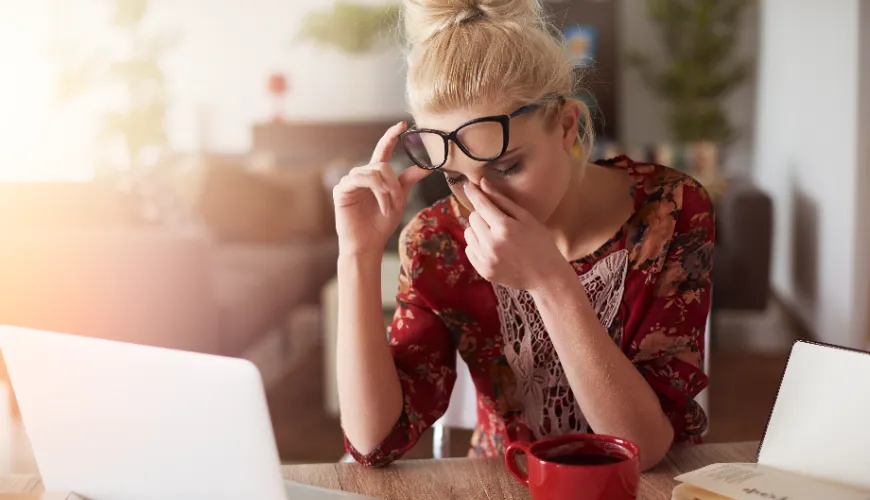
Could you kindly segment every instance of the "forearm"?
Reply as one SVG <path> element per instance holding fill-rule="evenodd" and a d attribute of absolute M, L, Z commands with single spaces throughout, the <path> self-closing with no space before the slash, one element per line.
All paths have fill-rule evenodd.
<path fill-rule="evenodd" d="M 340 257 L 338 263 L 337 382 L 342 425 L 348 439 L 360 453 L 368 454 L 389 434 L 402 412 L 402 391 L 395 365 L 389 349 L 384 327 L 381 299 L 381 255 L 366 257 Z"/>
<path fill-rule="evenodd" d="M 573 393 L 585 417 L 595 432 L 623 437 L 636 443 L 642 450 L 641 467 L 645 469 L 656 465 L 667 452 L 673 440 L 673 429 L 655 393 L 634 365 L 625 355 L 600 323 L 583 286 L 571 268 L 548 281 L 548 286 L 530 292 L 534 300 L 564 369 Z"/>

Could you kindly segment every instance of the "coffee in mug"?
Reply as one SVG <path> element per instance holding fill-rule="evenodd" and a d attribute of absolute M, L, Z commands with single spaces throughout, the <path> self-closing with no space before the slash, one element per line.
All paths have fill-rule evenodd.
<path fill-rule="evenodd" d="M 636 500 L 640 480 L 639 451 L 637 445 L 627 440 L 611 436 L 592 434 L 568 434 L 546 438 L 530 443 L 520 441 L 512 443 L 507 448 L 505 458 L 508 469 L 514 477 L 528 487 L 533 500 Z M 521 471 L 516 461 L 518 453 L 527 455 L 527 472 Z"/>

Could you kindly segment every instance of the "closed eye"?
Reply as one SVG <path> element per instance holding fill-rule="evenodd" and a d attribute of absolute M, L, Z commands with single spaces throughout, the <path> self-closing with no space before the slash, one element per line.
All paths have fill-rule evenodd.
<path fill-rule="evenodd" d="M 520 163 L 516 163 L 508 168 L 504 169 L 492 169 L 496 174 L 502 177 L 507 177 L 519 171 L 521 167 Z"/>
<path fill-rule="evenodd" d="M 512 160 L 508 159 L 486 165 L 484 168 L 500 177 L 507 177 L 519 172 L 522 167 L 519 160 Z M 466 177 L 461 174 L 450 173 L 447 171 L 442 170 L 448 185 L 453 186 L 465 181 Z M 511 166 L 501 169 L 506 163 Z M 513 164 L 507 163 L 511 161 L 516 161 Z"/>
<path fill-rule="evenodd" d="M 466 179 L 464 175 L 458 175 L 452 176 L 445 173 L 445 178 L 447 183 L 452 186 L 464 181 Z"/>

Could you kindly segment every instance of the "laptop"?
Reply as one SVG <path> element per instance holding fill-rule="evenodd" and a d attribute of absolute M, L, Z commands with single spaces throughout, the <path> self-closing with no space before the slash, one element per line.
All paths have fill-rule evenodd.
<path fill-rule="evenodd" d="M 0 345 L 22 417 L 46 491 L 71 491 L 88 500 L 187 500 L 191 499 L 228 500 L 284 500 L 363 499 L 367 497 L 286 482 L 283 478 L 260 372 L 247 360 L 8 326 L 0 326 Z"/>

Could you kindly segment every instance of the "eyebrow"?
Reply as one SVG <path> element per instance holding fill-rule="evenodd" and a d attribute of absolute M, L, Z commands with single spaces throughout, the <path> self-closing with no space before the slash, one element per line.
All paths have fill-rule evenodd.
<path fill-rule="evenodd" d="M 517 147 L 512 149 L 507 150 L 502 156 L 497 159 L 493 161 L 488 162 L 481 166 L 481 168 L 488 168 L 495 164 L 511 159 L 507 157 L 516 152 L 521 148 Z M 442 167 L 442 168 L 437 169 L 443 172 L 450 173 L 459 173 L 455 171 L 448 169 Z"/>

